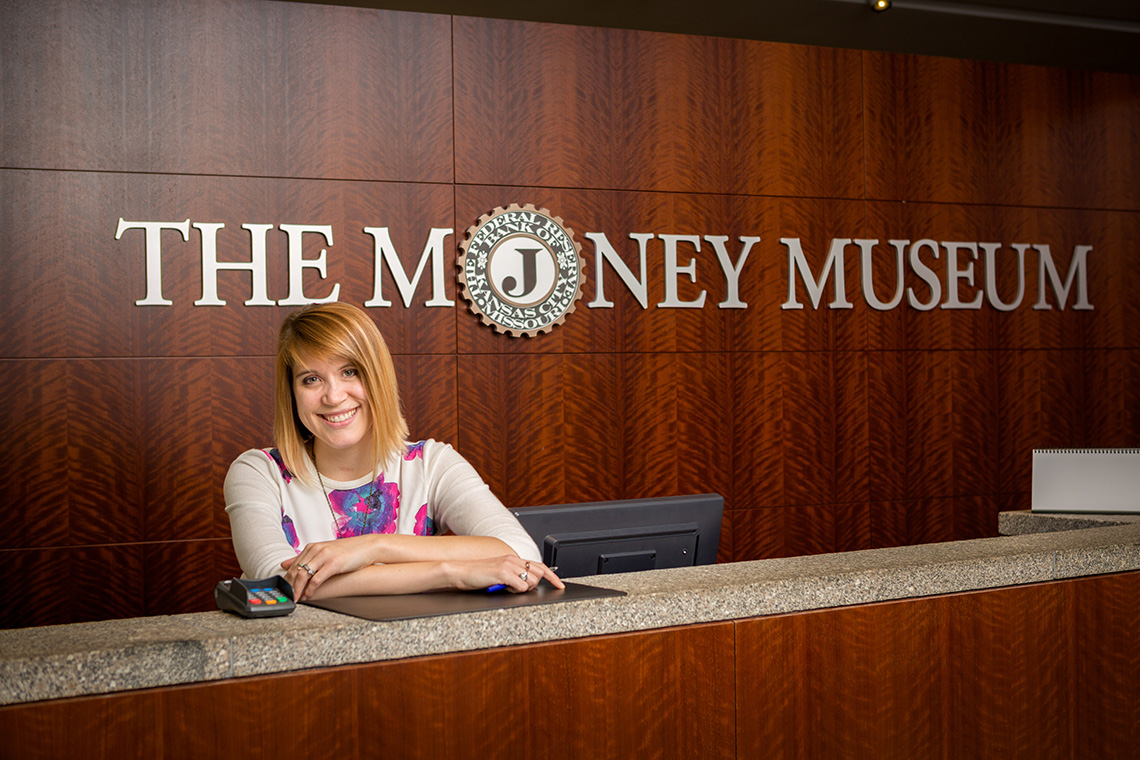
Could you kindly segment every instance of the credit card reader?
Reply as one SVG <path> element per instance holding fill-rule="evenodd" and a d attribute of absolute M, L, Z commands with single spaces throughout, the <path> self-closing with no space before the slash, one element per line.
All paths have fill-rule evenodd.
<path fill-rule="evenodd" d="M 261 618 L 288 615 L 295 610 L 293 587 L 282 577 L 274 576 L 270 578 L 257 580 L 233 579 L 219 582 L 214 590 L 214 597 L 219 609 L 232 612 L 247 618 Z"/>

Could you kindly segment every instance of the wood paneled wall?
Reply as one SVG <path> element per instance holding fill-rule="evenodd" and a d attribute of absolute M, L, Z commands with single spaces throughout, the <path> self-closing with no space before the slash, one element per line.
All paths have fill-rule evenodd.
<path fill-rule="evenodd" d="M 142 231 L 114 238 L 118 220 L 224 223 L 217 237 L 220 261 L 250 260 L 250 224 L 329 224 L 333 244 L 306 239 L 306 258 L 327 249 L 327 280 L 308 271 L 306 293 L 322 297 L 337 281 L 343 300 L 361 304 L 372 296 L 373 244 L 363 227 L 387 226 L 407 271 L 413 270 L 432 227 L 452 227 L 451 249 L 481 214 L 512 202 L 533 203 L 562 217 L 584 244 L 588 279 L 582 303 L 565 324 L 536 339 L 509 339 L 479 324 L 448 282 L 455 308 L 427 308 L 427 277 L 407 309 L 385 281 L 396 307 L 372 310 L 394 353 L 413 435 L 454 442 L 510 506 L 717 490 L 727 498 L 720 559 L 727 561 L 994 535 L 998 510 L 1027 507 L 1032 447 L 1136 445 L 1140 404 L 1140 320 L 1135 246 L 1140 223 L 1140 79 L 1125 76 L 710 38 L 250 0 L 15 1 L 0 7 L 0 318 L 0 380 L 10 395 L 0 414 L 0 559 L 27 583 L 0 591 L 0 626 L 16 626 L 208 609 L 213 582 L 235 572 L 220 489 L 227 465 L 243 449 L 269 443 L 271 348 L 285 307 L 243 306 L 251 287 L 247 272 L 218 276 L 225 307 L 201 307 L 201 231 L 162 233 L 164 307 L 135 306 L 146 292 Z M 787 236 L 798 237 L 818 273 L 833 237 L 1048 244 L 1062 268 L 1077 245 L 1090 245 L 1090 311 L 1036 311 L 1036 269 L 1027 263 L 1024 304 L 1014 312 L 868 309 L 859 292 L 859 257 L 847 255 L 850 310 L 787 310 Z M 680 279 L 680 298 L 708 291 L 704 309 L 663 309 L 662 241 L 648 247 L 649 308 L 644 310 L 606 266 L 608 309 L 588 308 L 599 272 L 586 232 L 603 232 L 631 267 L 639 255 L 630 233 L 714 235 L 759 237 L 740 276 L 741 309 L 718 309 L 726 284 L 708 244 L 694 254 L 698 282 Z M 270 298 L 286 297 L 286 236 L 276 227 L 268 236 Z M 892 262 L 875 263 L 880 298 L 895 282 Z M 1003 264 L 998 283 L 1009 300 L 1016 276 Z M 69 582 L 61 592 L 48 568 L 65 569 Z"/>
<path fill-rule="evenodd" d="M 1135 572 L 1011 588 L 592 638 L 168 688 L 0 707 L 0 757 L 205 758 L 224 756 L 274 757 L 298 751 L 307 759 L 370 755 L 401 758 L 586 757 L 815 758 L 1133 758 L 1140 735 L 1140 660 L 1133 634 L 1140 621 L 1140 585 Z"/>

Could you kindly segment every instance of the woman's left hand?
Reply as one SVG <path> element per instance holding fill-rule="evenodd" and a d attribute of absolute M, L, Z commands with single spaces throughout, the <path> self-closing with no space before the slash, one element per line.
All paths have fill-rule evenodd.
<path fill-rule="evenodd" d="M 355 571 L 372 563 L 371 536 L 359 536 L 309 544 L 295 557 L 284 561 L 280 564 L 286 571 L 285 578 L 294 590 L 294 598 L 299 601 L 309 599 L 320 585 L 334 576 Z"/>
<path fill-rule="evenodd" d="M 544 578 L 557 588 L 562 589 L 566 587 L 551 568 L 538 561 L 526 560 L 513 555 L 499 557 L 453 561 L 451 565 L 451 585 L 462 590 L 473 590 L 484 589 L 499 585 L 514 593 L 524 593 L 537 587 Z"/>

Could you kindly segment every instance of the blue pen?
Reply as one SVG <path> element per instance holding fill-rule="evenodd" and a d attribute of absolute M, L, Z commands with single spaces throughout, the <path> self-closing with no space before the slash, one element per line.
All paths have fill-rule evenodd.
<path fill-rule="evenodd" d="M 507 588 L 506 584 L 494 584 L 486 589 L 487 593 L 494 593 L 502 590 Z M 552 572 L 557 571 L 557 566 L 549 568 Z"/>

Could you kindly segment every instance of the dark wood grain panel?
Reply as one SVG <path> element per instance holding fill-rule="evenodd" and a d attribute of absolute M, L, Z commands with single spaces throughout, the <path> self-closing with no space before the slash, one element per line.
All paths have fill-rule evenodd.
<path fill-rule="evenodd" d="M 142 436 L 144 452 L 142 508 L 145 541 L 182 540 L 212 536 L 214 524 L 214 485 L 204 475 L 212 472 L 212 443 L 214 425 L 227 423 L 214 414 L 213 374 L 210 360 L 197 359 L 152 359 L 137 362 L 141 374 Z"/>
<path fill-rule="evenodd" d="M 38 573 L 42 578 L 42 582 L 51 585 L 56 593 L 64 593 L 68 598 L 67 618 L 52 623 L 72 623 L 111 619 L 133 618 L 146 614 L 145 596 L 142 592 L 145 576 L 143 544 L 115 544 L 109 545 L 78 547 L 71 550 L 67 556 L 64 575 L 47 572 L 41 566 Z M 65 588 L 60 588 L 60 577 L 68 579 Z"/>
<path fill-rule="evenodd" d="M 835 466 L 839 445 L 835 428 L 839 414 L 835 404 L 832 354 L 784 354 L 783 379 L 782 445 L 784 452 L 784 503 L 797 506 L 832 501 L 836 477 Z"/>
<path fill-rule="evenodd" d="M 732 553 L 731 561 L 745 561 L 780 557 L 789 555 L 785 539 L 785 512 L 798 508 L 786 507 L 781 508 L 769 507 L 725 510 L 723 520 L 731 530 Z"/>
<path fill-rule="evenodd" d="M 720 493 L 732 504 L 729 442 L 725 440 L 732 429 L 726 392 L 729 384 L 727 356 L 719 354 L 624 355 L 622 364 L 623 378 L 622 399 L 624 420 L 624 495 L 629 498 L 651 497 L 698 493 Z"/>
<path fill-rule="evenodd" d="M 739 756 L 884 758 L 903 757 L 1126 757 L 1132 754 L 1137 730 L 1134 674 L 1139 664 L 1127 633 L 1136 622 L 1136 573 L 1124 574 L 749 620 L 737 623 L 737 747 Z"/>
<path fill-rule="evenodd" d="M 998 361 L 994 352 L 940 352 L 910 351 L 874 353 L 871 362 L 868 406 L 875 411 L 870 415 L 871 496 L 872 500 L 990 494 L 998 489 L 999 416 Z"/>
<path fill-rule="evenodd" d="M 782 404 L 784 467 L 784 503 L 793 505 L 862 501 L 868 499 L 868 402 L 863 388 L 868 380 L 867 357 L 864 352 L 838 353 L 789 353 L 784 355 Z"/>
<path fill-rule="evenodd" d="M 83 487 L 74 489 L 69 502 L 70 541 L 77 544 L 151 540 L 182 540 L 223 535 L 221 483 L 229 463 L 242 449 L 269 444 L 266 422 L 260 422 L 263 434 L 252 434 L 247 399 L 272 390 L 269 376 L 258 385 L 247 360 L 219 360 L 221 367 L 206 359 L 152 359 L 148 360 L 75 360 L 67 362 L 68 414 L 68 459 L 72 473 L 81 473 Z M 267 405 L 251 413 L 266 420 Z M 44 476 L 54 470 L 52 463 L 44 463 Z"/>
<path fill-rule="evenodd" d="M 362 743 L 385 756 L 479 758 L 497 756 L 540 756 L 554 758 L 609 757 L 732 757 L 733 707 L 733 633 L 731 623 L 653 632 L 394 663 L 374 677 L 359 679 L 361 714 L 385 713 L 389 720 L 363 722 Z M 426 731 L 417 717 L 426 712 L 449 725 L 448 731 Z M 558 705 L 558 709 L 528 709 L 528 721 L 517 720 L 519 705 Z M 489 721 L 503 730 L 487 731 Z"/>
<path fill-rule="evenodd" d="M 1069 719 L 1075 679 L 1072 585 L 1045 584 L 1029 589 L 1024 588 L 989 594 L 975 593 L 953 596 L 936 603 L 950 619 L 948 652 L 952 666 L 948 730 L 951 741 L 950 757 L 1065 758 L 1083 755 L 1073 744 Z"/>
<path fill-rule="evenodd" d="M 627 428 L 627 409 L 618 403 L 625 383 L 621 358 L 612 354 L 567 354 L 562 357 L 564 391 L 561 398 L 564 406 L 563 418 L 566 435 L 565 461 L 566 473 L 566 498 L 571 502 L 621 499 L 625 494 L 625 470 L 628 461 L 625 452 L 628 445 L 624 432 Z"/>
<path fill-rule="evenodd" d="M 455 22 L 456 179 L 462 183 L 657 190 L 858 197 L 861 192 L 859 134 L 862 126 L 857 55 L 847 51 L 699 37 L 456 17 Z M 834 147 L 828 151 L 816 150 L 821 143 Z"/>
<path fill-rule="evenodd" d="M 41 758 L 75 757 L 102 758 L 135 758 L 163 756 L 163 733 L 158 729 L 161 701 L 151 692 L 127 692 L 108 699 L 78 699 L 0 708 L 0 722 L 5 738 L 4 752 L 6 757 Z"/>
<path fill-rule="evenodd" d="M 807 645 L 809 619 L 804 615 L 789 615 L 769 618 L 759 621 L 742 621 L 736 625 L 736 687 L 737 691 L 736 740 L 737 757 L 764 757 L 776 760 L 811 757 L 802 734 L 802 727 L 808 720 L 809 701 L 797 677 L 808 673 L 809 661 Z M 762 684 L 761 693 L 757 693 L 756 684 Z"/>
<path fill-rule="evenodd" d="M 1011 509 L 1001 495 L 992 495 L 956 496 L 953 501 L 953 540 L 965 540 L 998 536 L 999 513 Z"/>
<path fill-rule="evenodd" d="M 212 611 L 218 609 L 213 596 L 214 586 L 222 580 L 241 576 L 241 571 L 229 537 L 219 539 L 153 542 L 141 545 L 144 576 L 141 591 L 143 598 L 143 614 L 150 616 Z"/>
<path fill-rule="evenodd" d="M 860 352 L 836 352 L 832 357 L 833 386 L 834 432 L 836 443 L 833 477 L 834 483 L 831 500 L 838 503 L 860 503 L 868 501 L 870 490 L 869 420 L 871 412 L 867 391 L 869 372 L 869 354 Z"/>
<path fill-rule="evenodd" d="M 906 499 L 910 479 L 909 438 L 920 431 L 912 431 L 909 421 L 910 407 L 919 402 L 910 398 L 911 390 L 908 353 L 893 351 L 869 352 L 867 393 L 868 417 L 868 473 L 869 499 L 873 501 Z"/>
<path fill-rule="evenodd" d="M 886 502 L 873 501 L 868 506 L 870 528 L 870 548 L 879 548 L 906 545 L 908 536 L 907 523 L 907 511 L 905 502 L 890 501 Z"/>
<path fill-rule="evenodd" d="M 997 500 L 993 497 L 964 497 L 960 498 L 929 498 L 875 502 L 869 504 L 870 534 L 871 548 L 923 544 L 996 535 L 996 513 L 987 512 Z"/>
<path fill-rule="evenodd" d="M 459 448 L 508 507 L 565 502 L 566 474 L 563 455 L 566 445 L 562 397 L 564 383 L 561 362 L 555 357 L 461 356 L 458 363 L 459 385 Z"/>
<path fill-rule="evenodd" d="M 1085 445 L 1092 447 L 1118 447 L 1135 448 L 1140 441 L 1140 350 L 1090 350 L 1083 352 L 1085 397 L 1084 402 Z"/>
<path fill-rule="evenodd" d="M 122 280 L 125 261 L 105 261 L 94 252 L 105 249 L 105 241 L 114 237 L 114 220 L 98 210 L 100 196 L 107 195 L 107 183 L 94 175 L 73 175 L 65 180 L 62 174 L 0 170 L 0 191 L 6 203 L 0 204 L 0 220 L 6 233 L 0 246 L 0 309 L 8 327 L 0 345 L 3 357 L 67 357 L 73 344 L 86 345 L 97 338 L 91 335 L 107 328 L 106 314 L 88 314 L 82 307 L 90 295 L 83 290 L 102 279 Z M 76 233 L 92 221 L 96 222 L 98 230 L 86 230 L 86 235 L 100 240 L 95 246 L 90 238 L 79 244 Z M 114 353 L 127 354 L 121 344 Z M 89 200 L 94 207 L 82 205 Z"/>
<path fill-rule="evenodd" d="M 866 104 L 867 195 L 877 199 L 1010 205 L 1137 209 L 1140 203 L 1136 190 L 1135 136 L 1140 122 L 1136 78 L 1123 75 L 928 57 L 867 52 L 862 55 Z"/>
<path fill-rule="evenodd" d="M 999 481 L 1001 493 L 1029 492 L 1031 488 L 1032 450 L 1036 448 L 1077 448 L 1086 446 L 1084 416 L 1084 351 L 1003 351 L 998 354 L 999 370 L 999 450 L 1000 454 Z"/>
<path fill-rule="evenodd" d="M 60 464 L 67 460 L 67 371 L 64 363 L 57 360 L 2 360 L 0 364 L 0 386 L 10 390 L 7 400 L 0 408 L 0 429 L 7 431 L 0 446 L 0 501 L 7 506 L 0 511 L 0 548 L 41 547 L 66 544 L 69 538 L 69 472 Z"/>
<path fill-rule="evenodd" d="M 75 325 L 68 320 L 66 306 L 77 293 L 64 284 L 72 279 L 69 274 L 76 256 L 58 241 L 59 232 L 43 225 L 54 212 L 46 212 L 41 209 L 69 209 L 66 190 L 52 177 L 45 183 L 41 174 L 0 169 L 0 228 L 5 231 L 0 248 L 0 309 L 7 327 L 0 341 L 0 357 L 64 356 L 69 332 Z M 58 227 L 65 217 L 60 216 L 54 219 Z"/>
<path fill-rule="evenodd" d="M 201 685 L 170 691 L 159 690 L 140 693 L 155 702 L 157 734 L 161 742 L 161 756 L 187 759 L 231 754 L 235 747 L 248 748 L 252 756 L 269 757 L 301 752 L 307 757 L 332 758 L 368 754 L 358 736 L 360 727 L 376 721 L 375 713 L 370 719 L 360 715 L 353 690 L 360 671 L 344 669 L 319 671 Z M 75 709 L 82 710 L 82 702 Z"/>
<path fill-rule="evenodd" d="M 216 357 L 209 360 L 210 376 L 212 473 L 209 504 L 212 512 L 212 536 L 230 538 L 229 519 L 224 510 L 225 504 L 223 489 L 225 478 L 231 464 L 242 452 L 254 448 L 266 448 L 272 446 L 272 429 L 274 394 L 274 359 L 267 357 Z"/>
<path fill-rule="evenodd" d="M 998 387 L 998 358 L 996 352 L 973 352 L 961 351 L 950 354 L 951 390 L 952 404 L 950 428 L 952 432 L 951 447 L 952 493 L 956 496 L 991 494 L 998 492 L 999 482 L 998 466 L 1001 431 L 999 424 L 1000 399 L 995 391 Z"/>
<path fill-rule="evenodd" d="M 905 501 L 903 505 L 906 515 L 907 538 L 905 544 L 912 545 L 951 541 L 955 539 L 955 515 L 956 499 L 948 498 L 923 498 Z"/>
<path fill-rule="evenodd" d="M 328 758 L 359 754 L 360 749 L 353 726 L 357 717 L 354 700 L 345 698 L 352 693 L 355 670 L 312 672 L 189 686 L 168 690 L 150 690 L 121 693 L 106 697 L 66 699 L 29 706 L 13 706 L 0 710 L 0 721 L 6 726 L 23 724 L 6 747 L 20 757 L 43 758 L 68 756 L 138 758 L 155 757 L 178 758 L 213 757 L 232 753 L 235 747 L 246 747 L 259 758 L 301 749 L 307 757 Z M 304 713 L 290 718 L 288 731 L 282 729 L 282 711 Z"/>
<path fill-rule="evenodd" d="M 837 551 L 837 513 L 848 514 L 847 510 L 856 505 L 825 505 L 814 505 L 742 509 L 734 509 L 726 514 L 732 530 L 732 561 L 740 561 L 820 554 Z M 862 540 L 857 537 L 860 527 L 847 525 L 842 527 L 844 544 Z"/>
<path fill-rule="evenodd" d="M 732 419 L 732 461 L 734 506 L 742 510 L 784 504 L 785 457 L 783 420 L 784 410 L 784 354 L 768 352 L 753 353 L 737 352 L 730 356 Z"/>
<path fill-rule="evenodd" d="M 70 489 L 69 508 L 70 541 L 74 544 L 93 544 L 142 541 L 145 532 L 146 482 L 150 475 L 146 468 L 146 428 L 142 367 L 139 362 L 128 360 L 75 360 L 67 362 L 68 446 L 67 466 L 78 482 Z"/>
<path fill-rule="evenodd" d="M 834 529 L 835 537 L 833 551 L 838 552 L 856 551 L 873 548 L 872 537 L 871 503 L 864 501 L 840 504 L 834 505 Z"/>
<path fill-rule="evenodd" d="M 4 584 L 0 589 L 0 628 L 20 628 L 43 625 L 51 625 L 71 622 L 71 597 L 68 590 L 61 591 L 58 585 L 58 575 L 44 572 L 44 568 L 66 567 L 71 558 L 72 550 L 67 548 L 49 548 L 41 549 L 0 550 L 0 559 L 13 577 L 21 578 L 21 582 Z"/>
<path fill-rule="evenodd" d="M 833 353 L 736 354 L 732 364 L 733 421 L 735 438 L 734 461 L 736 506 L 747 507 L 867 501 L 869 494 L 869 421 L 866 389 L 869 376 L 868 356 L 863 352 Z"/>
<path fill-rule="evenodd" d="M 428 356 L 424 355 L 393 356 L 402 406 L 409 428 L 409 439 L 414 441 L 432 438 L 456 445 L 458 440 L 458 373 L 456 357 L 449 355 Z"/>
<path fill-rule="evenodd" d="M 726 511 L 722 513 L 722 519 L 718 544 L 716 562 L 719 563 L 733 561 L 735 553 L 735 545 L 732 522 L 732 517 L 733 512 Z"/>
<path fill-rule="evenodd" d="M 1083 337 L 1082 346 L 1089 348 L 1132 348 L 1140 346 L 1140 300 L 1136 295 L 1140 290 L 1140 268 L 1135 266 L 1135 241 L 1140 239 L 1140 215 L 1133 213 L 1084 212 L 1074 215 L 1070 235 L 1075 244 L 1093 245 L 1089 254 L 1089 299 L 1095 310 L 1082 314 Z"/>
<path fill-rule="evenodd" d="M 1140 589 L 1135 572 L 1090 579 L 1080 593 L 1071 595 L 1075 622 L 1072 640 L 1075 645 L 1073 684 L 1073 746 L 1091 756 L 1124 758 L 1140 745 L 1140 654 L 1133 645 L 1140 609 Z"/>
<path fill-rule="evenodd" d="M 7 4 L 0 29 L 7 58 L 20 62 L 20 75 L 3 89 L 0 125 L 0 165 L 59 169 L 429 181 L 452 181 L 450 18 L 439 16 L 249 0 L 233 3 L 199 0 L 175 5 L 156 2 L 100 7 L 68 2 Z"/>
<path fill-rule="evenodd" d="M 600 498 L 627 498 L 715 492 L 730 498 L 729 411 L 724 401 L 727 384 L 727 357 L 717 354 L 631 355 L 615 357 L 577 357 L 565 360 L 556 357 L 462 356 L 459 362 L 460 447 L 509 506 L 590 500 L 583 495 L 593 493 Z M 565 430 L 586 428 L 583 437 L 566 437 Z M 583 381 L 596 367 L 601 377 Z"/>
<path fill-rule="evenodd" d="M 940 704 L 946 642 L 941 615 L 923 603 L 888 604 L 758 619 L 737 623 L 737 752 L 740 757 L 939 757 L 946 730 Z M 766 689 L 756 688 L 756 684 L 771 684 L 775 697 Z"/>

